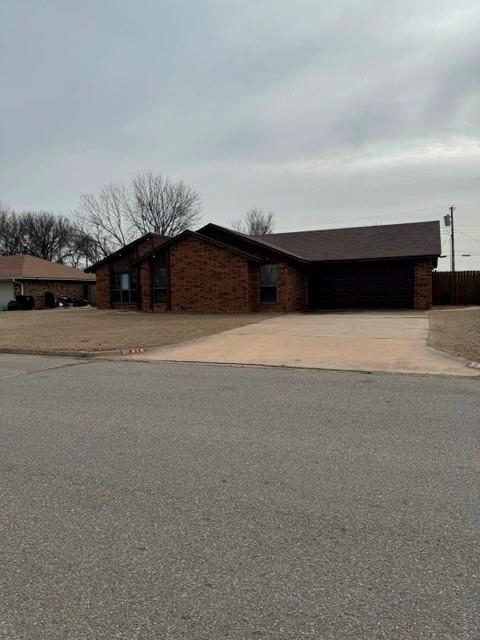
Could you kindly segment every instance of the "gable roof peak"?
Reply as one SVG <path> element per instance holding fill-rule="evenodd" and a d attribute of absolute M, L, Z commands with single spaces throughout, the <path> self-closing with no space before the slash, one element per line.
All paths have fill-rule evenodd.
<path fill-rule="evenodd" d="M 133 248 L 140 243 L 150 238 L 157 238 L 164 239 L 165 242 L 171 238 L 155 232 L 148 232 L 116 250 L 110 254 L 87 268 L 85 272 L 94 272 L 99 267 L 107 263 L 111 260 L 121 256 L 123 252 Z"/>
<path fill-rule="evenodd" d="M 249 260 L 255 261 L 259 261 L 258 257 L 248 253 L 229 244 L 220 241 L 207 235 L 203 235 L 200 231 L 195 231 L 188 229 L 186 229 L 174 237 L 170 238 L 155 249 L 145 254 L 132 262 L 130 266 L 135 266 L 150 258 L 154 258 L 157 252 L 164 250 L 181 241 L 187 236 L 198 238 L 206 242 L 213 244 L 233 253 L 241 255 Z"/>

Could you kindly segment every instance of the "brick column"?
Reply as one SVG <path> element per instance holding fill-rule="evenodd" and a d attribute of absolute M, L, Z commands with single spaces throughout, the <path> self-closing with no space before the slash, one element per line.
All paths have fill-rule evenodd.
<path fill-rule="evenodd" d="M 104 264 L 96 270 L 96 296 L 97 308 L 104 309 L 112 308 L 112 291 L 111 272 L 111 268 L 109 264 Z"/>
<path fill-rule="evenodd" d="M 432 260 L 425 259 L 427 260 L 416 260 L 414 270 L 414 309 L 429 309 L 432 305 L 432 273 L 433 267 Z"/>
<path fill-rule="evenodd" d="M 140 297 L 139 302 L 140 302 L 139 307 L 142 311 L 152 311 L 152 300 L 151 296 L 152 292 L 151 283 L 151 264 L 149 260 L 144 260 L 140 265 L 138 270 L 139 292 Z"/>

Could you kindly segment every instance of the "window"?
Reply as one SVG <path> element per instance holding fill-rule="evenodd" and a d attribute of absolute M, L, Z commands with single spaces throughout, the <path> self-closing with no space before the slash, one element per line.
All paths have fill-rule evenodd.
<path fill-rule="evenodd" d="M 166 302 L 168 297 L 167 270 L 164 266 L 160 268 L 153 268 L 153 298 L 155 303 Z"/>
<path fill-rule="evenodd" d="M 277 301 L 277 266 L 274 264 L 265 264 L 260 266 L 260 298 L 261 302 L 274 303 Z"/>
<path fill-rule="evenodd" d="M 135 303 L 137 300 L 137 276 L 135 272 L 129 273 L 114 273 L 114 283 L 113 298 L 114 302 L 129 303 Z"/>

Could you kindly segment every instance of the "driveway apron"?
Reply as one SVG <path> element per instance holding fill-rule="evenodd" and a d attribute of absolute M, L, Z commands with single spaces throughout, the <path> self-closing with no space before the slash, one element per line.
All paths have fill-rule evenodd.
<path fill-rule="evenodd" d="M 273 317 L 259 323 L 244 326 L 202 339 L 150 350 L 145 354 L 129 358 L 138 360 L 247 364 L 312 368 L 405 373 L 416 373 L 470 376 L 479 376 L 478 372 L 467 367 L 467 363 L 463 360 L 435 350 L 427 346 L 428 328 L 428 312 L 408 311 L 349 312 L 335 313 L 290 314 Z"/>

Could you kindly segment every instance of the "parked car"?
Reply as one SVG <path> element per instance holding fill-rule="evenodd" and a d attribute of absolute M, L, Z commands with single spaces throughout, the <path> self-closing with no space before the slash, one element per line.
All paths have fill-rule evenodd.
<path fill-rule="evenodd" d="M 57 299 L 57 306 L 62 307 L 73 307 L 84 306 L 89 305 L 88 300 L 82 299 L 75 299 L 70 297 L 64 296 L 59 296 Z"/>

